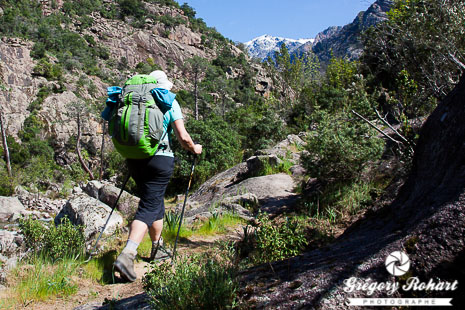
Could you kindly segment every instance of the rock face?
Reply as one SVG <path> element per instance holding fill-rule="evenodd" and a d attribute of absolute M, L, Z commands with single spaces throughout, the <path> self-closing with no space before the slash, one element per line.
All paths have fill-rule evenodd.
<path fill-rule="evenodd" d="M 84 235 L 86 240 L 90 240 L 100 232 L 101 227 L 103 227 L 111 211 L 110 207 L 94 198 L 88 196 L 83 194 L 74 197 L 69 200 L 60 212 L 55 219 L 55 224 L 59 224 L 61 219 L 66 215 L 74 225 L 84 225 Z M 122 228 L 123 220 L 119 212 L 115 210 L 112 215 L 108 224 L 105 230 L 105 234 L 113 234 L 117 229 Z"/>
<path fill-rule="evenodd" d="M 0 196 L 0 221 L 4 222 L 9 220 L 10 218 L 16 214 L 18 214 L 22 211 L 25 211 L 26 209 L 22 203 L 21 203 L 17 197 L 6 197 Z"/>
<path fill-rule="evenodd" d="M 411 174 L 393 202 L 383 207 L 373 207 L 364 218 L 354 224 L 333 244 L 326 248 L 308 252 L 300 256 L 281 262 L 274 263 L 272 271 L 265 266 L 255 268 L 247 275 L 243 277 L 244 288 L 242 293 L 249 306 L 261 309 L 291 309 L 300 308 L 333 309 L 347 309 L 348 298 L 378 297 L 412 297 L 412 292 L 400 289 L 390 296 L 384 291 L 377 291 L 370 297 L 364 291 L 348 292 L 344 281 L 352 277 L 365 281 L 370 279 L 379 283 L 389 281 L 403 282 L 405 278 L 394 277 L 386 271 L 385 260 L 393 251 L 404 251 L 410 260 L 410 268 L 405 277 L 417 277 L 422 282 L 428 283 L 429 279 L 452 282 L 458 281 L 460 289 L 452 291 L 416 291 L 413 297 L 431 297 L 453 298 L 452 303 L 456 308 L 465 305 L 465 298 L 459 284 L 465 282 L 463 267 L 465 260 L 465 167 L 463 157 L 465 150 L 465 125 L 463 121 L 465 114 L 465 76 L 462 76 L 460 83 L 434 111 L 423 126 L 415 152 Z"/>
<path fill-rule="evenodd" d="M 363 31 L 387 19 L 386 14 L 389 10 L 392 4 L 392 0 L 378 0 L 365 11 L 360 12 L 353 22 L 342 27 L 330 27 L 318 35 L 313 43 L 309 42 L 298 48 L 294 53 L 298 55 L 305 51 L 312 50 L 318 57 L 323 65 L 328 64 L 332 53 L 336 57 L 347 58 L 350 60 L 354 60 L 360 57 L 362 50 L 360 36 Z"/>
<path fill-rule="evenodd" d="M 12 39 L 2 38 L 0 46 L 0 55 L 1 59 L 0 66 L 0 80 L 11 89 L 10 92 L 0 91 L 0 98 L 4 115 L 8 129 L 8 135 L 16 136 L 21 128 L 22 124 L 29 114 L 27 108 L 30 102 L 30 98 L 35 97 L 40 87 L 39 85 L 45 81 L 45 78 L 32 78 L 32 73 L 34 66 L 34 61 L 30 56 L 30 52 L 32 45 L 30 42 L 24 42 L 18 39 Z"/>
<path fill-rule="evenodd" d="M 289 135 L 286 139 L 269 149 L 260 151 L 246 161 L 216 175 L 205 182 L 188 199 L 186 214 L 186 221 L 190 222 L 200 218 L 210 217 L 213 212 L 232 212 L 249 221 L 258 209 L 273 214 L 278 214 L 284 212 L 286 208 L 291 207 L 296 203 L 298 195 L 293 191 L 297 184 L 299 174 L 303 168 L 298 165 L 300 159 L 301 149 L 306 143 L 297 135 Z M 295 164 L 290 170 L 297 172 L 292 176 L 285 173 L 277 173 L 269 175 L 263 175 L 267 167 L 278 167 L 285 160 Z"/>
<path fill-rule="evenodd" d="M 65 71 L 61 84 L 33 74 L 37 61 L 29 55 L 35 43 L 15 38 L 1 38 L 0 51 L 0 83 L 6 88 L 0 91 L 0 97 L 8 134 L 18 140 L 18 134 L 30 113 L 28 106 L 37 99 L 40 88 L 52 90 L 43 101 L 37 111 L 37 119 L 44 124 L 41 134 L 43 138 L 53 138 L 57 161 L 62 166 L 70 165 L 78 160 L 73 152 L 61 152 L 77 131 L 76 118 L 67 114 L 70 104 L 84 100 L 95 102 L 105 97 L 107 84 L 98 76 L 89 76 L 78 70 L 71 72 Z M 88 16 L 92 23 L 89 27 L 79 32 L 80 35 L 108 49 L 111 63 L 125 63 L 122 69 L 113 64 L 111 69 L 106 68 L 102 60 L 99 66 L 108 79 L 126 78 L 134 73 L 125 68 L 133 68 L 140 63 L 145 63 L 149 60 L 167 72 L 174 85 L 174 91 L 181 89 L 191 89 L 189 72 L 185 72 L 184 66 L 187 59 L 197 56 L 211 60 L 217 56 L 214 46 L 205 46 L 201 34 L 190 29 L 188 18 L 181 9 L 154 3 L 144 2 L 145 9 L 156 16 L 165 16 L 181 20 L 185 23 L 171 26 L 154 20 L 147 20 L 143 29 L 134 28 L 124 21 L 107 19 L 95 12 Z M 92 159 L 100 148 L 102 127 L 100 118 L 97 111 L 95 116 L 88 112 L 82 119 L 82 147 L 87 150 Z M 48 15 L 53 11 L 58 13 L 62 9 L 63 1 L 57 1 L 53 7 L 48 1 L 42 4 L 43 14 Z M 237 55 L 243 52 L 231 44 L 232 53 Z M 68 26 L 72 31 L 80 22 L 75 20 L 75 25 Z M 50 55 L 49 62 L 56 63 L 57 59 Z M 95 168 L 95 164 L 90 160 L 90 169 Z M 89 84 L 82 87 L 82 81 Z"/>

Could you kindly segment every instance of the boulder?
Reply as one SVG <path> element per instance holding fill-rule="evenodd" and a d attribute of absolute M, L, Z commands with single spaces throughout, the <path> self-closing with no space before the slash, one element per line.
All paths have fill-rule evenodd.
<path fill-rule="evenodd" d="M 303 166 L 299 165 L 295 165 L 290 168 L 290 172 L 291 172 L 293 177 L 301 177 L 305 175 L 307 171 L 306 170 Z"/>
<path fill-rule="evenodd" d="M 292 134 L 287 136 L 284 140 L 280 142 L 271 148 L 263 150 L 258 151 L 256 155 L 264 155 L 275 156 L 279 158 L 285 159 L 295 164 L 299 163 L 303 150 L 307 143 L 303 140 L 306 138 L 306 133 L 299 133 L 299 135 Z"/>
<path fill-rule="evenodd" d="M 130 218 L 134 216 L 137 210 L 140 198 L 133 196 L 124 190 L 118 202 L 117 210 L 121 212 L 124 216 Z M 99 196 L 99 200 L 111 207 L 112 207 L 117 199 L 121 189 L 109 184 L 105 184 L 100 190 Z"/>
<path fill-rule="evenodd" d="M 100 232 L 101 227 L 103 227 L 111 211 L 110 207 L 96 199 L 88 196 L 84 194 L 80 194 L 71 198 L 55 218 L 55 224 L 59 224 L 64 215 L 68 217 L 74 225 L 83 225 L 84 229 L 84 235 L 87 241 L 91 239 Z M 105 234 L 113 234 L 117 229 L 122 228 L 123 223 L 123 219 L 119 212 L 115 210 L 112 215 L 108 224 L 105 230 Z"/>
<path fill-rule="evenodd" d="M 17 197 L 8 197 L 0 196 L 0 221 L 7 221 L 12 215 L 17 214 L 26 209 L 22 203 L 21 203 Z"/>
<path fill-rule="evenodd" d="M 4 230 L 0 230 L 0 254 L 9 256 L 11 254 L 15 253 L 18 249 L 22 242 L 22 238 L 18 237 L 19 235 L 15 232 Z"/>
<path fill-rule="evenodd" d="M 237 204 L 245 208 L 247 208 L 254 209 L 259 203 L 257 196 L 251 193 L 245 193 L 245 194 L 228 197 L 224 199 L 221 203 L 224 204 Z"/>
<path fill-rule="evenodd" d="M 239 183 L 226 188 L 223 194 L 226 197 L 232 197 L 237 195 L 237 193 L 249 193 L 255 195 L 259 201 L 265 200 L 271 198 L 286 197 L 293 194 L 293 190 L 296 184 L 290 175 L 282 173 L 276 174 L 257 177 L 247 179 Z"/>
<path fill-rule="evenodd" d="M 101 188 L 105 185 L 96 180 L 93 180 L 89 182 L 83 187 L 84 192 L 88 194 L 89 196 L 94 198 L 99 199 L 100 193 Z"/>

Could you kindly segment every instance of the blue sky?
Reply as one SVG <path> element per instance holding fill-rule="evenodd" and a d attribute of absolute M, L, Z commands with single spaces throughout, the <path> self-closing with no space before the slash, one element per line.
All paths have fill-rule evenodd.
<path fill-rule="evenodd" d="M 376 0 L 246 0 L 177 0 L 181 4 L 186 3 L 195 9 L 197 17 L 203 18 L 207 25 L 215 28 L 226 37 L 234 41 L 245 42 L 264 34 L 295 39 L 304 38 L 314 38 L 318 32 L 322 31 L 331 26 L 342 26 L 353 21 L 358 12 L 366 10 Z"/>

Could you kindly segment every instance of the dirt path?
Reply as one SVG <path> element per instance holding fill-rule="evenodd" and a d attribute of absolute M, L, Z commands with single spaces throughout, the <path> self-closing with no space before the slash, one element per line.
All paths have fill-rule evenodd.
<path fill-rule="evenodd" d="M 65 310 L 74 309 L 78 307 L 84 309 L 97 309 L 105 303 L 114 303 L 119 300 L 126 299 L 144 293 L 142 282 L 142 278 L 148 270 L 148 263 L 142 260 L 136 260 L 135 265 L 135 271 L 137 275 L 137 280 L 132 283 L 119 283 L 120 279 L 115 275 L 115 284 L 111 284 L 103 285 L 87 279 L 75 278 L 75 282 L 79 284 L 79 289 L 76 294 L 65 299 L 56 298 L 45 302 L 39 302 L 16 308 L 19 309 L 49 310 Z M 241 226 L 230 229 L 227 233 L 219 235 L 199 236 L 192 236 L 178 244 L 178 253 L 186 254 L 202 252 L 213 246 L 217 241 L 224 240 L 234 240 L 240 238 Z"/>

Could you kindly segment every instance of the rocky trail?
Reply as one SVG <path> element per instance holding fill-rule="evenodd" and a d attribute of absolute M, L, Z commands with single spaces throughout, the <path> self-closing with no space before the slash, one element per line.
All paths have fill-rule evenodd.
<path fill-rule="evenodd" d="M 213 216 L 224 214 L 233 214 L 245 221 L 251 220 L 258 209 L 277 215 L 295 204 L 297 196 L 294 190 L 302 173 L 302 169 L 298 164 L 301 152 L 296 150 L 304 144 L 303 140 L 297 135 L 290 136 L 270 150 L 264 150 L 259 154 L 217 175 L 203 184 L 188 199 L 185 216 L 185 225 L 190 226 L 203 223 Z M 65 215 L 75 224 L 84 226 L 84 233 L 88 246 L 93 243 L 100 229 L 105 222 L 121 190 L 108 181 L 91 181 L 73 188 L 72 193 L 67 199 L 53 199 L 18 188 L 14 197 L 0 197 L 0 218 L 5 224 L 7 229 L 0 231 L 2 237 L 2 260 L 7 262 L 1 269 L 2 281 L 6 282 L 8 269 L 13 269 L 18 263 L 18 257 L 10 254 L 24 251 L 24 239 L 15 227 L 20 216 L 29 216 L 40 221 L 49 222 L 55 217 L 56 225 Z M 128 309 L 127 303 L 133 303 L 130 309 L 136 307 L 134 303 L 143 302 L 144 298 L 141 278 L 147 270 L 147 263 L 141 259 L 136 262 L 136 271 L 139 279 L 134 283 L 120 283 L 117 278 L 116 284 L 99 284 L 94 280 L 78 278 L 72 280 L 80 285 L 77 293 L 65 299 L 54 299 L 44 302 L 26 304 L 27 309 L 109 309 L 115 306 Z M 208 235 L 194 234 L 182 240 L 178 245 L 178 253 L 186 254 L 203 252 L 212 247 L 219 241 L 240 239 L 243 231 L 242 225 L 237 225 L 220 234 Z M 118 235 L 118 242 L 124 242 L 127 231 L 127 219 L 133 215 L 139 202 L 138 198 L 124 191 L 105 231 L 106 236 Z M 262 171 L 268 167 L 278 167 L 284 160 L 293 164 L 293 175 L 282 173 L 263 175 Z M 179 202 L 169 202 L 168 210 L 180 213 L 184 196 Z M 0 294 L 7 295 L 7 290 L 3 289 Z M 98 245 L 103 247 L 104 241 Z"/>
<path fill-rule="evenodd" d="M 103 284 L 98 283 L 94 280 L 79 278 L 74 279 L 80 285 L 77 293 L 64 299 L 60 298 L 56 298 L 43 302 L 39 302 L 27 304 L 17 309 L 52 310 L 67 310 L 71 309 L 78 310 L 133 309 L 150 309 L 146 300 L 147 296 L 144 291 L 142 282 L 142 278 L 149 269 L 150 265 L 146 257 L 139 256 L 135 262 L 134 269 L 137 275 L 137 280 L 132 283 L 123 281 L 115 271 L 115 283 Z M 178 245 L 178 255 L 188 255 L 205 251 L 219 241 L 224 241 L 237 240 L 240 236 L 241 226 L 236 227 L 230 227 L 226 233 L 207 236 L 195 236 L 184 238 Z M 0 293 L 0 298 L 8 298 L 4 294 Z"/>

